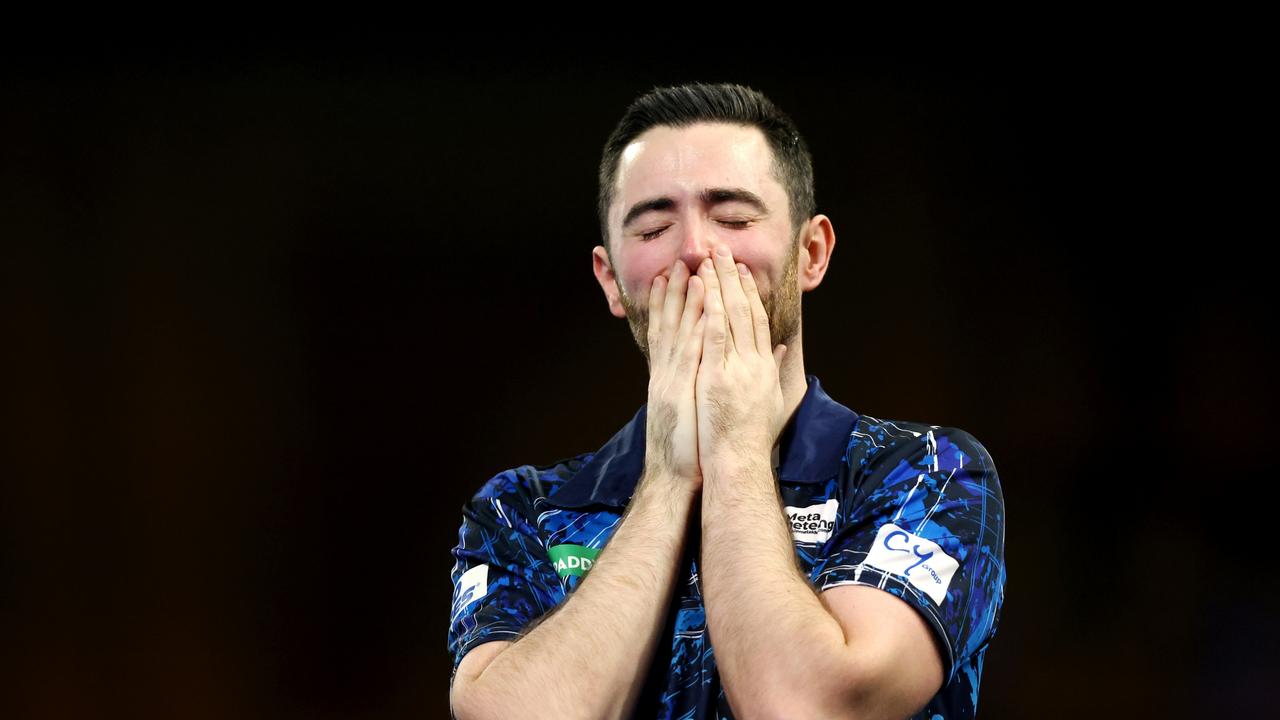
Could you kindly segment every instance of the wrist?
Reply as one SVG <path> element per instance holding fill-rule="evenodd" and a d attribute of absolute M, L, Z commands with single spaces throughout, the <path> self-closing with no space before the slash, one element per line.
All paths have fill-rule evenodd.
<path fill-rule="evenodd" d="M 703 476 L 708 478 L 731 479 L 746 477 L 757 477 L 761 475 L 773 476 L 772 448 L 748 447 L 739 446 L 722 452 L 709 454 L 701 459 L 701 468 Z"/>
<path fill-rule="evenodd" d="M 675 484 L 687 484 L 701 479 L 702 473 L 701 468 L 695 463 L 693 467 L 681 470 L 672 463 L 664 458 L 660 449 L 649 447 L 646 451 L 646 455 L 641 475 L 640 482 Z"/>

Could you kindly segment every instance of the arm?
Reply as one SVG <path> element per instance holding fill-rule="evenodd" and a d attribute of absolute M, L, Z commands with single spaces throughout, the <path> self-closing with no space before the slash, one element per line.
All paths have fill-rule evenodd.
<path fill-rule="evenodd" d="M 801 571 L 767 458 L 753 463 L 720 463 L 706 477 L 703 512 L 703 557 L 701 570 L 708 625 L 724 687 L 731 706 L 746 720 L 757 717 L 772 718 L 904 717 L 924 706 L 942 684 L 942 665 L 930 631 L 918 613 L 894 596 L 875 588 L 847 586 L 830 589 L 820 598 Z"/>
<path fill-rule="evenodd" d="M 811 714 L 787 703 L 803 694 L 810 698 L 835 697 L 844 685 L 843 671 L 835 672 L 846 648 L 840 624 L 827 612 L 797 565 L 795 551 L 767 457 L 736 467 L 725 464 L 708 472 L 702 515 L 703 537 L 701 573 L 707 622 L 723 684 L 731 706 L 745 720 L 755 717 L 832 717 L 824 714 Z"/>
<path fill-rule="evenodd" d="M 577 590 L 522 638 L 502 651 L 475 678 L 459 675 L 455 683 L 454 711 L 460 720 L 510 717 L 515 714 L 528 718 L 561 718 L 570 717 L 611 718 L 627 717 L 635 705 L 668 608 L 696 492 L 689 484 L 646 471 L 618 528 Z"/>
<path fill-rule="evenodd" d="M 843 591 L 830 597 L 833 611 L 818 597 L 800 569 L 770 463 L 771 449 L 787 419 L 777 370 L 786 347 L 771 345 L 769 322 L 752 275 L 744 265 L 736 267 L 729 253 L 718 253 L 699 270 L 707 285 L 705 346 L 698 377 L 699 457 L 704 476 L 702 574 L 707 623 L 726 695 L 741 718 L 811 717 L 815 718 L 903 716 L 923 706 L 940 685 L 941 669 L 926 628 L 905 605 L 885 614 L 883 603 L 863 603 L 864 596 Z M 845 630 L 877 627 L 881 632 L 847 635 Z M 923 661 L 902 662 L 916 652 Z"/>
<path fill-rule="evenodd" d="M 525 636 L 501 652 L 475 678 L 461 678 L 464 687 L 454 702 L 458 718 L 561 717 L 617 718 L 629 716 L 637 702 L 669 605 L 694 504 L 700 499 L 702 480 L 698 457 L 694 383 L 702 347 L 702 291 L 699 281 L 691 280 L 683 263 L 676 261 L 669 276 L 656 277 L 649 288 L 649 324 L 646 338 L 650 368 L 646 438 L 645 470 L 620 525 L 576 591 Z"/>

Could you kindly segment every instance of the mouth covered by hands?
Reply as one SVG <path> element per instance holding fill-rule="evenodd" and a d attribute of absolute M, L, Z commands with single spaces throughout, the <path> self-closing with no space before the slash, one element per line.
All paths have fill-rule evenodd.
<path fill-rule="evenodd" d="M 754 276 L 744 264 L 735 263 L 729 248 L 721 244 L 713 257 L 703 261 L 697 272 L 705 287 L 703 345 L 695 386 L 700 464 L 704 473 L 711 464 L 762 459 L 768 462 L 773 447 L 785 424 L 784 403 L 779 373 L 786 345 L 772 346 L 769 321 Z"/>
<path fill-rule="evenodd" d="M 683 262 L 676 260 L 669 278 L 660 275 L 652 281 L 649 299 L 647 341 L 650 371 L 646 436 L 646 470 L 658 476 L 667 476 L 700 489 L 702 477 L 699 461 L 698 430 L 694 388 L 703 347 L 703 331 L 707 322 L 703 312 L 704 285 L 697 276 L 691 277 Z"/>
<path fill-rule="evenodd" d="M 669 277 L 655 277 L 650 288 L 647 344 L 651 353 L 646 450 L 647 462 L 670 476 L 700 487 L 707 469 L 713 465 L 768 458 L 785 422 L 779 371 L 786 346 L 772 347 L 768 319 L 755 279 L 745 265 L 735 262 L 728 247 L 721 246 L 713 257 L 705 259 L 692 277 L 683 261 L 675 261 Z"/>

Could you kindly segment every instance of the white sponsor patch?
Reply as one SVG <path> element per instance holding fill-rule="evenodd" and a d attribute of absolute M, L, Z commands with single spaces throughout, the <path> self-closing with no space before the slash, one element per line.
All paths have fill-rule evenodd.
<path fill-rule="evenodd" d="M 487 564 L 480 564 L 465 572 L 460 578 L 458 588 L 458 594 L 454 602 L 454 609 L 453 613 L 455 617 L 471 603 L 484 597 L 487 593 L 487 575 L 489 567 Z"/>
<path fill-rule="evenodd" d="M 913 534 L 891 523 L 886 523 L 879 530 L 873 546 L 866 559 L 865 564 L 905 578 L 914 586 L 928 595 L 940 606 L 945 599 L 947 588 L 959 564 L 933 542 Z"/>
<path fill-rule="evenodd" d="M 793 537 L 797 542 L 816 543 L 825 542 L 833 533 L 839 504 L 837 500 L 833 498 L 821 504 L 812 505 L 804 508 L 789 506 L 784 506 L 784 510 L 789 518 Z"/>

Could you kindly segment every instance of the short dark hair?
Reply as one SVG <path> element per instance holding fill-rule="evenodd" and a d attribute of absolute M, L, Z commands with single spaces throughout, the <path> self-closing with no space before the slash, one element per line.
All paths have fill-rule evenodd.
<path fill-rule="evenodd" d="M 755 127 L 763 133 L 773 154 L 774 176 L 785 189 L 789 199 L 792 231 L 795 235 L 803 223 L 816 213 L 812 160 L 806 144 L 791 119 L 763 94 L 749 87 L 728 83 L 714 84 L 694 83 L 668 87 L 656 87 L 633 101 L 605 143 L 599 171 L 598 215 L 604 244 L 612 259 L 609 240 L 608 211 L 613 200 L 621 154 L 639 135 L 656 126 L 684 127 L 702 122 L 722 122 Z"/>

